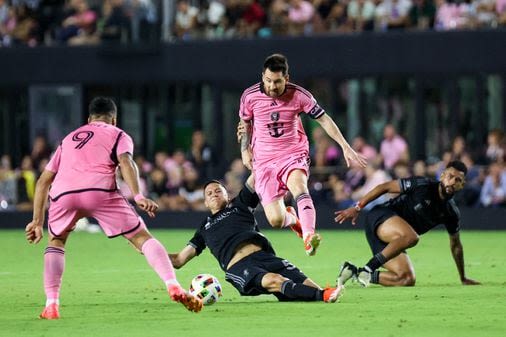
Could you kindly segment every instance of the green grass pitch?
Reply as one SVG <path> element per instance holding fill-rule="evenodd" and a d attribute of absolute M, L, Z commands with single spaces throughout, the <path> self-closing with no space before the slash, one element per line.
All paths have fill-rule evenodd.
<path fill-rule="evenodd" d="M 199 314 L 190 313 L 179 304 L 170 302 L 162 282 L 148 266 L 143 256 L 139 255 L 121 238 L 110 240 L 99 234 L 73 233 L 69 238 L 66 251 L 66 266 L 61 294 L 60 321 L 46 321 L 37 319 L 45 301 L 42 282 L 42 258 L 45 242 L 35 246 L 26 244 L 22 231 L 0 231 L 0 238 L 0 336 L 12 337 L 33 336 L 177 336 L 235 336 L 299 336 L 312 337 L 341 336 L 488 336 L 506 336 L 506 231 L 490 232 L 463 231 L 462 236 L 468 277 L 481 281 L 482 286 L 461 286 L 451 254 L 446 232 L 438 231 L 424 235 L 417 246 L 409 251 L 417 274 L 417 285 L 413 288 L 386 288 L 375 286 L 365 289 L 355 284 L 347 285 L 346 292 L 339 303 L 278 303 L 273 296 L 241 297 L 224 279 L 224 274 L 207 250 L 177 272 L 179 281 L 187 288 L 192 277 L 201 272 L 213 273 L 223 284 L 223 296 L 217 304 L 207 307 Z M 371 257 L 362 231 L 322 231 L 324 242 L 315 257 L 306 257 L 300 241 L 289 231 L 266 231 L 280 257 L 287 258 L 320 285 L 333 284 L 341 262 L 347 258 L 361 265 Z M 159 230 L 152 233 L 173 253 L 183 247 L 194 232 L 182 230 Z"/>

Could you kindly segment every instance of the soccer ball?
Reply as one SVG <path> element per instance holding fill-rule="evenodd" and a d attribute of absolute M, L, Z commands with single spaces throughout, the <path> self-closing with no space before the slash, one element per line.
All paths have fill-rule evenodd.
<path fill-rule="evenodd" d="M 217 301 L 222 294 L 221 287 L 220 283 L 217 278 L 210 274 L 200 274 L 193 278 L 190 286 L 189 293 L 201 299 L 204 305 L 211 305 Z"/>

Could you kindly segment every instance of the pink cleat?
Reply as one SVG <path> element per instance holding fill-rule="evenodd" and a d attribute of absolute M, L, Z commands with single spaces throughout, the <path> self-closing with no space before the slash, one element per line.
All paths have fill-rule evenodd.
<path fill-rule="evenodd" d="M 169 295 L 173 301 L 181 303 L 184 306 L 190 311 L 197 313 L 201 311 L 203 304 L 201 300 L 190 294 L 185 291 L 181 286 L 177 285 L 170 285 L 168 288 Z"/>
<path fill-rule="evenodd" d="M 54 303 L 53 303 L 48 306 L 47 305 L 41 314 L 40 314 L 39 318 L 42 319 L 52 320 L 59 319 L 60 317 L 59 312 L 59 308 L 58 304 Z"/>
<path fill-rule="evenodd" d="M 289 206 L 287 208 L 286 206 L 286 211 L 294 216 L 296 220 L 296 222 L 295 224 L 290 226 L 290 229 L 295 232 L 298 237 L 301 238 L 302 238 L 303 234 L 302 233 L 302 228 L 298 217 L 296 211 L 293 207 Z"/>

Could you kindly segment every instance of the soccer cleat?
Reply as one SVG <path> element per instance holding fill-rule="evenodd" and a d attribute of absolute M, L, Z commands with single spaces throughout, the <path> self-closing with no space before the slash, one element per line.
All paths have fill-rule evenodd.
<path fill-rule="evenodd" d="M 315 255 L 316 251 L 316 250 L 319 246 L 321 242 L 321 237 L 318 233 L 314 233 L 312 234 L 308 234 L 305 239 L 304 242 L 306 254 L 309 256 L 311 256 Z"/>
<path fill-rule="evenodd" d="M 59 312 L 59 308 L 58 304 L 54 303 L 50 304 L 50 305 L 45 307 L 43 311 L 39 316 L 40 319 L 54 320 L 60 318 Z"/>
<path fill-rule="evenodd" d="M 302 228 L 298 217 L 296 211 L 293 207 L 289 206 L 287 208 L 286 206 L 286 211 L 294 216 L 296 220 L 296 223 L 290 226 L 289 226 L 292 231 L 295 232 L 298 237 L 301 238 L 303 237 L 302 230 Z"/>
<path fill-rule="evenodd" d="M 342 295 L 344 290 L 344 286 L 340 285 L 334 288 L 325 288 L 323 291 L 323 301 L 327 303 L 333 303 L 337 301 Z"/>
<path fill-rule="evenodd" d="M 356 279 L 358 274 L 358 268 L 350 262 L 346 261 L 341 267 L 337 278 L 337 282 L 338 286 L 343 285 L 349 280 L 352 279 L 350 278 Z"/>
<path fill-rule="evenodd" d="M 364 268 L 360 268 L 359 267 L 357 276 L 356 278 L 359 283 L 364 287 L 368 287 L 370 285 L 371 279 L 371 273 Z"/>
<path fill-rule="evenodd" d="M 170 285 L 168 288 L 169 295 L 173 301 L 181 303 L 184 306 L 189 310 L 197 313 L 201 311 L 203 304 L 201 300 L 190 294 L 185 291 L 181 286 L 177 285 Z"/>

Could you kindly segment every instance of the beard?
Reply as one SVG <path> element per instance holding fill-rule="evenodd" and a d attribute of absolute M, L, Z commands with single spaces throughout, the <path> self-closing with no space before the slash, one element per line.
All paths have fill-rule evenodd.
<path fill-rule="evenodd" d="M 454 188 L 450 186 L 446 186 L 441 182 L 440 181 L 440 186 L 442 194 L 445 200 L 451 199 L 454 196 L 455 192 Z"/>

